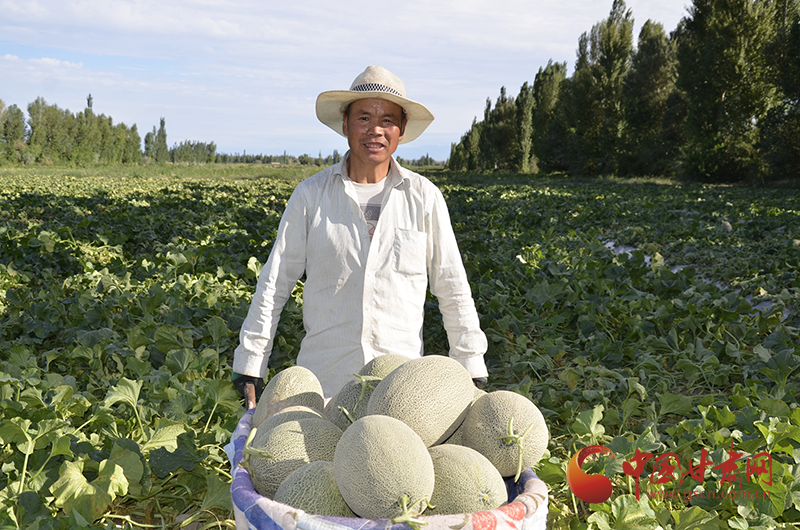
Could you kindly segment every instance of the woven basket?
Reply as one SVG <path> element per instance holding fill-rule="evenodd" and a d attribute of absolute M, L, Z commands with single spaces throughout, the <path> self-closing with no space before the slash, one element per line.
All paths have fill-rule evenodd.
<path fill-rule="evenodd" d="M 242 458 L 243 449 L 251 429 L 253 410 L 249 410 L 242 417 L 232 438 L 233 464 L 231 491 L 237 530 L 411 530 L 406 523 L 393 523 L 388 519 L 370 519 L 323 516 L 310 514 L 267 498 L 255 491 L 248 471 L 237 464 Z M 507 479 L 506 484 L 509 494 L 509 503 L 493 510 L 462 514 L 426 516 L 418 517 L 424 524 L 424 530 L 539 530 L 545 530 L 548 510 L 548 490 L 546 485 L 530 468 L 522 473 L 518 482 L 514 484 L 513 479 Z"/>

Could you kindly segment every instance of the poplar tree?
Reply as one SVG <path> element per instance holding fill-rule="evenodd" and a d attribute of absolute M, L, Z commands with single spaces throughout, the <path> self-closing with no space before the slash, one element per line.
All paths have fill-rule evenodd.
<path fill-rule="evenodd" d="M 159 128 L 156 132 L 154 127 L 153 150 L 154 160 L 158 163 L 167 163 L 170 159 L 170 154 L 167 142 L 167 135 L 165 125 L 165 118 L 161 116 Z"/>
<path fill-rule="evenodd" d="M 535 77 L 532 90 L 533 94 L 532 130 L 533 140 L 533 153 L 542 165 L 554 170 L 556 165 L 547 140 L 551 133 L 551 128 L 556 115 L 556 106 L 559 100 L 561 89 L 567 79 L 567 63 L 554 63 L 551 58 L 545 68 L 540 67 Z"/>
<path fill-rule="evenodd" d="M 27 147 L 25 142 L 26 130 L 24 112 L 17 105 L 13 104 L 6 109 L 5 116 L 0 133 L 3 143 L 3 152 L 0 154 L 7 160 L 14 163 L 18 163 L 23 161 L 23 155 Z"/>
<path fill-rule="evenodd" d="M 642 26 L 638 39 L 638 47 L 633 56 L 631 66 L 624 80 L 623 89 L 624 112 L 626 125 L 625 136 L 625 148 L 620 159 L 620 169 L 623 173 L 643 175 L 656 175 L 670 170 L 675 154 L 663 133 L 663 124 L 669 97 L 674 91 L 676 72 L 676 63 L 673 45 L 664 31 L 662 24 L 649 20 Z"/>
<path fill-rule="evenodd" d="M 624 124 L 624 113 L 622 99 L 622 86 L 630 61 L 633 39 L 632 35 L 633 19 L 631 11 L 627 9 L 624 0 L 614 0 L 608 18 L 594 25 L 589 33 L 584 33 L 579 40 L 578 58 L 573 76 L 573 102 L 575 109 L 576 126 L 582 154 L 582 170 L 587 173 L 616 172 L 617 165 L 616 154 L 622 143 Z"/>
<path fill-rule="evenodd" d="M 768 60 L 774 81 L 780 92 L 778 104 L 768 111 L 762 130 L 761 142 L 759 146 L 762 150 L 770 177 L 777 179 L 785 177 L 800 177 L 800 99 L 800 1 L 783 0 L 777 4 L 774 36 L 768 48 Z"/>
<path fill-rule="evenodd" d="M 771 108 L 778 104 L 776 87 L 770 80 L 765 51 L 774 29 L 775 2 L 760 0 L 694 0 L 678 34 L 678 86 L 686 95 L 687 106 L 685 174 L 706 181 L 737 181 L 758 176 L 764 168 L 758 147 L 761 126 Z"/>
<path fill-rule="evenodd" d="M 517 140 L 516 144 L 517 148 L 516 163 L 517 169 L 522 173 L 536 172 L 538 169 L 532 149 L 533 137 L 533 107 L 534 101 L 532 88 L 525 82 L 522 86 L 516 100 L 516 104 Z"/>

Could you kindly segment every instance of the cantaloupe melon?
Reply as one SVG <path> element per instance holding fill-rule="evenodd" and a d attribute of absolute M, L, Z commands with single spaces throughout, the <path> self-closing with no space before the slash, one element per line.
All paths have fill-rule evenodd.
<path fill-rule="evenodd" d="M 335 483 L 332 461 L 315 461 L 304 465 L 287 476 L 278 488 L 273 499 L 311 514 L 330 516 L 349 517 L 355 517 L 355 515 L 345 502 Z"/>
<path fill-rule="evenodd" d="M 257 428 L 266 418 L 287 407 L 297 405 L 310 407 L 322 412 L 324 408 L 324 401 L 322 388 L 316 376 L 309 369 L 299 366 L 292 366 L 277 373 L 269 380 L 258 401 L 252 422 L 253 426 Z"/>
<path fill-rule="evenodd" d="M 487 393 L 472 404 L 463 426 L 463 444 L 481 453 L 491 461 L 503 477 L 518 477 L 520 470 L 533 466 L 540 460 L 547 447 L 549 440 L 549 433 L 543 415 L 535 404 L 523 396 L 513 392 L 501 390 Z M 508 433 L 511 427 L 514 433 Z"/>
<path fill-rule="evenodd" d="M 343 387 L 337 395 L 329 402 L 328 419 L 344 431 L 349 427 L 351 423 L 360 418 L 367 415 L 368 404 L 376 383 L 363 379 L 358 379 L 354 378 Z"/>
<path fill-rule="evenodd" d="M 370 361 L 359 371 L 359 375 L 370 377 L 375 377 L 381 379 L 385 377 L 396 368 L 410 360 L 412 358 L 399 354 L 385 354 L 374 358 Z"/>
<path fill-rule="evenodd" d="M 471 448 L 458 445 L 440 445 L 429 448 L 434 467 L 435 477 L 435 487 L 430 503 L 434 506 L 425 512 L 425 515 L 431 515 L 469 513 L 497 508 L 508 501 L 508 495 L 504 480 L 498 471 L 487 458 Z"/>
<path fill-rule="evenodd" d="M 447 439 L 444 443 L 447 444 L 463 445 L 463 427 L 464 423 L 462 422 L 459 426 Z M 475 386 L 472 404 L 480 397 L 487 392 L 483 390 L 476 387 Z"/>
<path fill-rule="evenodd" d="M 342 434 L 340 429 L 327 420 L 312 418 L 283 422 L 271 429 L 262 431 L 258 428 L 250 444 L 253 449 L 262 451 L 270 455 L 249 454 L 246 464 L 256 491 L 262 495 L 272 498 L 283 480 L 292 472 L 307 463 L 320 460 L 332 461 L 337 444 Z"/>
<path fill-rule="evenodd" d="M 323 417 L 320 412 L 312 408 L 304 406 L 291 406 L 280 410 L 267 418 L 257 427 L 260 432 L 267 431 L 282 423 L 288 421 L 311 418 L 315 418 L 322 419 Z"/>
<path fill-rule="evenodd" d="M 454 432 L 464 419 L 474 394 L 474 385 L 471 377 L 464 367 L 452 358 L 438 355 L 430 355 L 408 361 L 395 369 L 377 385 L 369 401 L 368 414 L 386 415 L 399 419 L 411 427 L 422 439 L 427 446 L 439 445 Z"/>
<path fill-rule="evenodd" d="M 335 481 L 348 506 L 361 518 L 393 518 L 401 515 L 403 511 L 399 501 L 405 494 L 416 507 L 418 502 L 429 499 L 434 489 L 434 469 L 430 455 L 424 443 L 414 431 L 400 420 L 386 416 L 370 415 L 358 420 L 345 430 L 337 445 L 333 461 Z"/>

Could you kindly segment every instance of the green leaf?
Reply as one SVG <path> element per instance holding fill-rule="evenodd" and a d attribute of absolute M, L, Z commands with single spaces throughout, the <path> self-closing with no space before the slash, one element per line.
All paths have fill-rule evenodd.
<path fill-rule="evenodd" d="M 236 413 L 240 411 L 241 407 L 241 400 L 240 395 L 230 380 L 208 379 L 202 379 L 199 384 L 198 393 L 203 394 L 209 399 L 211 408 L 216 407 L 228 412 L 229 413 Z M 206 408 L 210 405 L 206 403 Z"/>
<path fill-rule="evenodd" d="M 738 516 L 734 516 L 727 520 L 729 527 L 733 530 L 749 530 L 749 525 L 746 519 L 737 515 Z"/>
<path fill-rule="evenodd" d="M 685 416 L 691 415 L 692 409 L 692 399 L 686 396 L 677 395 L 670 393 L 664 393 L 658 395 L 660 406 L 659 416 L 663 416 L 669 414 L 675 414 Z"/>
<path fill-rule="evenodd" d="M 73 509 L 88 521 L 94 521 L 104 514 L 116 497 L 127 493 L 128 483 L 122 468 L 106 459 L 101 462 L 97 477 L 90 483 L 83 474 L 84 460 L 72 462 L 68 461 L 61 465 L 58 479 L 50 488 L 51 493 L 55 496 L 55 504 L 68 513 Z"/>
<path fill-rule="evenodd" d="M 62 435 L 54 440 L 51 455 L 56 456 L 60 455 L 72 457 L 73 455 L 71 448 L 72 437 L 68 435 Z"/>
<path fill-rule="evenodd" d="M 122 469 L 131 493 L 136 496 L 143 494 L 141 485 L 145 470 L 142 460 L 139 455 L 115 443 L 112 448 L 108 461 L 119 466 Z"/>
<path fill-rule="evenodd" d="M 232 510 L 232 503 L 230 483 L 221 479 L 217 474 L 206 473 L 206 492 L 201 507 L 202 510 L 209 510 L 218 509 L 228 511 Z"/>
<path fill-rule="evenodd" d="M 783 350 L 768 360 L 767 366 L 757 370 L 771 379 L 781 389 L 785 388 L 788 378 L 800 365 L 800 357 L 793 355 L 790 350 Z"/>
<path fill-rule="evenodd" d="M 659 527 L 655 513 L 649 505 L 648 497 L 644 495 L 638 501 L 634 495 L 621 495 L 612 501 L 612 514 L 614 517 L 614 523 L 612 528 L 620 530 L 654 530 Z"/>
<path fill-rule="evenodd" d="M 258 277 L 263 266 L 256 257 L 251 256 L 248 261 L 246 270 L 245 274 L 245 278 L 250 279 L 258 278 Z"/>
<path fill-rule="evenodd" d="M 720 521 L 718 516 L 710 514 L 701 508 L 696 506 L 680 510 L 674 511 L 673 516 L 675 523 L 674 530 L 718 530 Z"/>
<path fill-rule="evenodd" d="M 156 430 L 148 441 L 142 447 L 142 452 L 146 454 L 155 449 L 162 448 L 174 450 L 178 447 L 178 437 L 182 434 L 186 432 L 186 428 L 183 423 L 164 419 L 160 419 L 156 425 Z"/>
<path fill-rule="evenodd" d="M 206 323 L 206 328 L 211 336 L 213 341 L 218 345 L 222 339 L 230 335 L 231 333 L 227 326 L 226 322 L 220 317 L 214 314 Z"/>
<path fill-rule="evenodd" d="M 605 427 L 599 423 L 603 417 L 604 406 L 601 404 L 596 406 L 591 410 L 583 411 L 577 415 L 576 420 L 572 423 L 571 428 L 579 437 L 587 436 L 591 438 L 592 443 L 597 443 L 601 437 L 605 434 Z"/>
<path fill-rule="evenodd" d="M 166 357 L 165 366 L 175 375 L 185 373 L 188 369 L 195 356 L 194 351 L 187 348 L 171 349 Z"/>
<path fill-rule="evenodd" d="M 202 458 L 195 444 L 193 431 L 187 431 L 178 436 L 177 443 L 177 447 L 174 451 L 170 451 L 163 447 L 152 451 L 150 455 L 149 464 L 154 474 L 160 478 L 164 478 L 173 472 L 181 468 L 187 471 L 193 471 L 195 463 L 200 462 Z"/>
<path fill-rule="evenodd" d="M 127 404 L 136 410 L 138 405 L 139 395 L 143 385 L 143 380 L 133 381 L 124 377 L 119 380 L 117 384 L 111 388 L 106 397 L 104 404 L 109 407 L 119 402 Z"/>
<path fill-rule="evenodd" d="M 175 326 L 165 325 L 160 327 L 155 331 L 154 338 L 155 347 L 160 351 L 164 353 L 168 353 L 175 349 L 192 348 L 192 343 L 191 335 L 186 333 L 182 329 Z"/>
<path fill-rule="evenodd" d="M 30 420 L 17 417 L 13 417 L 0 423 L 0 441 L 4 444 L 17 444 L 31 440 L 31 437 L 28 432 L 30 428 L 31 424 Z"/>
<path fill-rule="evenodd" d="M 23 491 L 16 500 L 19 507 L 19 521 L 20 527 L 24 528 L 29 527 L 39 518 L 48 519 L 52 517 L 51 511 L 47 507 L 38 493 L 31 491 Z"/>
<path fill-rule="evenodd" d="M 783 482 L 784 466 L 779 462 L 773 460 L 771 478 L 772 484 L 765 483 L 770 480 L 770 476 L 752 476 L 747 481 L 745 473 L 742 473 L 741 486 L 736 488 L 734 502 L 740 506 L 751 507 L 758 513 L 774 518 L 780 517 L 791 502 L 789 491 Z"/>

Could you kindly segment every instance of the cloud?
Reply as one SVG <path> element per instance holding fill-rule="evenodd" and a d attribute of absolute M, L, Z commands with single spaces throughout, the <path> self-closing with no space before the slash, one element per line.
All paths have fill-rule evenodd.
<path fill-rule="evenodd" d="M 83 105 L 87 94 L 93 93 L 95 109 L 146 130 L 165 115 L 171 136 L 216 142 L 221 151 L 276 152 L 343 148 L 314 117 L 313 104 L 319 91 L 348 87 L 355 76 L 369 64 L 382 64 L 404 79 L 410 97 L 428 105 L 438 117 L 426 133 L 427 141 L 438 143 L 444 156 L 476 117 L 481 118 L 486 98 L 496 98 L 502 85 L 513 97 L 524 82 L 533 82 L 537 70 L 551 60 L 573 64 L 579 35 L 608 15 L 612 1 L 538 0 L 416 0 L 377 4 L 365 0 L 281 2 L 254 0 L 33 0 L 0 0 L 0 33 L 4 42 L 13 44 L 0 59 L 0 79 L 15 79 L 11 86 L 0 86 L 4 98 L 23 105 L 41 95 L 60 105 Z M 650 0 L 628 0 L 638 26 L 649 17 L 661 21 L 669 32 L 685 10 L 673 3 Z"/>
<path fill-rule="evenodd" d="M 29 62 L 36 65 L 40 65 L 44 67 L 49 69 L 56 68 L 83 68 L 83 63 L 74 63 L 67 61 L 62 61 L 57 59 L 49 58 L 42 58 L 40 59 L 30 59 Z"/>

